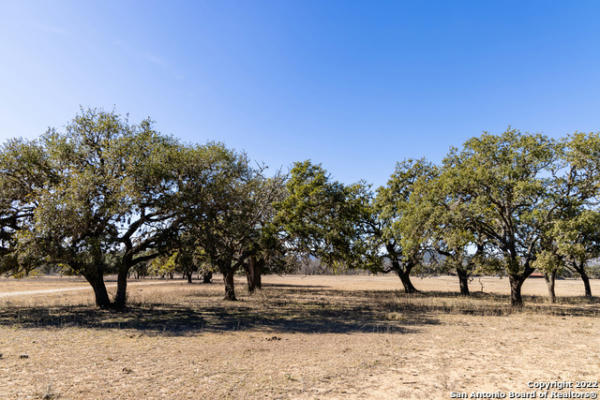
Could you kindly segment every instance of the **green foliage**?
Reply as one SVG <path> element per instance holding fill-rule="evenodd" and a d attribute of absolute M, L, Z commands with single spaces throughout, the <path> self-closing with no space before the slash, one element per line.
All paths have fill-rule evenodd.
<path fill-rule="evenodd" d="M 25 158 L 34 161 L 17 163 L 26 169 L 23 180 L 22 204 L 18 204 L 18 209 L 27 215 L 27 229 L 15 236 L 15 246 L 18 251 L 19 265 L 61 264 L 95 282 L 107 271 L 117 271 L 125 276 L 131 266 L 155 257 L 161 248 L 166 247 L 179 221 L 172 212 L 178 196 L 177 189 L 180 177 L 181 146 L 172 139 L 161 135 L 153 129 L 151 121 L 145 120 L 138 125 L 131 125 L 117 114 L 85 109 L 61 132 L 51 129 L 38 142 L 18 143 L 19 160 Z"/>
<path fill-rule="evenodd" d="M 282 199 L 285 194 L 283 187 L 284 178 L 278 174 L 272 178 L 264 178 L 263 173 L 264 167 L 251 167 L 245 154 L 232 151 L 217 143 L 212 143 L 206 146 L 186 149 L 187 159 L 186 168 L 199 172 L 192 179 L 185 181 L 179 189 L 181 198 L 176 210 L 185 223 L 183 231 L 193 241 L 186 246 L 201 248 L 210 264 L 225 275 L 231 274 L 238 270 L 250 256 L 262 257 L 273 266 L 278 254 L 286 252 L 281 243 L 278 229 L 273 223 L 274 212 L 273 203 Z M 235 297 L 231 291 L 230 298 Z"/>
<path fill-rule="evenodd" d="M 553 191 L 556 204 L 560 205 L 561 216 L 553 221 L 548 230 L 548 236 L 552 238 L 552 249 L 563 265 L 573 268 L 581 274 L 586 274 L 584 269 L 589 259 L 600 257 L 600 234 L 598 230 L 600 218 L 597 208 L 600 198 L 600 135 L 592 133 L 575 133 L 561 141 L 561 160 L 560 169 L 553 171 L 554 181 Z"/>
<path fill-rule="evenodd" d="M 370 217 L 370 209 L 368 209 L 368 188 L 362 183 L 347 186 L 332 180 L 321 165 L 315 165 L 308 161 L 295 163 L 290 172 L 290 176 L 286 184 L 287 196 L 275 205 L 277 211 L 276 222 L 286 234 L 286 243 L 295 253 L 315 256 L 330 267 L 345 266 L 356 267 L 365 262 L 359 237 L 360 233 L 359 227 L 365 216 Z"/>
<path fill-rule="evenodd" d="M 600 256 L 599 216 L 600 192 L 600 134 L 579 132 L 557 141 L 540 134 L 529 135 L 510 129 L 499 135 L 485 134 L 468 140 L 461 150 L 452 149 L 439 168 L 423 159 L 399 162 L 386 185 L 374 192 L 364 181 L 349 186 L 333 180 L 322 166 L 308 161 L 295 163 L 288 176 L 264 177 L 265 166 L 252 166 L 246 155 L 216 143 L 187 147 L 157 132 L 148 118 L 135 125 L 113 112 L 83 110 L 62 132 L 52 129 L 36 141 L 8 140 L 0 149 L 0 272 L 21 276 L 52 268 L 86 276 L 98 294 L 104 292 L 103 274 L 116 271 L 119 278 L 118 302 L 124 303 L 127 272 L 164 274 L 219 270 L 228 277 L 251 261 L 258 271 L 283 272 L 308 255 L 335 269 L 358 268 L 398 273 L 408 291 L 413 291 L 409 272 L 417 267 L 465 273 L 502 271 L 509 275 L 514 292 L 536 267 L 551 276 L 568 267 L 584 276 L 588 261 Z"/>
<path fill-rule="evenodd" d="M 424 160 L 409 160 L 398 163 L 386 186 L 379 188 L 375 202 L 375 208 L 381 227 L 381 234 L 380 238 L 387 247 L 394 248 L 392 252 L 398 261 L 416 264 L 421 262 L 425 249 L 426 236 L 423 223 L 431 210 L 418 197 L 418 188 L 427 185 L 437 174 L 437 168 Z"/>
<path fill-rule="evenodd" d="M 548 222 L 554 217 L 556 209 L 552 202 L 552 197 L 549 190 L 551 179 L 544 176 L 557 161 L 557 147 L 555 142 L 542 135 L 524 135 L 514 130 L 509 129 L 501 135 L 484 134 L 480 137 L 471 139 L 465 143 L 464 149 L 459 153 L 454 149 L 444 162 L 446 171 L 445 178 L 453 196 L 459 200 L 469 216 L 470 230 L 485 238 L 495 256 L 503 259 L 506 272 L 510 275 L 524 279 L 533 271 L 532 263 L 540 249 L 540 243 Z"/>
<path fill-rule="evenodd" d="M 176 272 L 177 268 L 177 264 L 178 252 L 174 252 L 173 254 L 168 255 L 164 255 L 158 256 L 151 261 L 148 268 L 148 272 L 150 275 L 163 277 L 168 276 L 172 276 Z"/>
<path fill-rule="evenodd" d="M 414 232 L 420 232 L 420 240 L 417 244 L 431 251 L 430 255 L 436 262 L 436 270 L 445 272 L 456 271 L 469 275 L 485 271 L 490 272 L 490 268 L 493 264 L 486 262 L 485 257 L 486 242 L 484 237 L 475 230 L 476 226 L 472 225 L 473 217 L 470 208 L 453 193 L 447 171 L 442 169 L 436 173 L 432 179 L 420 182 L 415 186 L 407 206 L 405 219 L 407 231 L 415 227 Z"/>
<path fill-rule="evenodd" d="M 600 225 L 600 212 L 593 210 L 582 210 L 580 213 L 570 218 L 558 221 L 554 224 L 552 232 L 555 238 L 557 247 L 557 253 L 565 258 L 567 262 L 585 264 L 588 260 L 600 257 L 600 232 L 598 228 Z"/>
<path fill-rule="evenodd" d="M 424 204 L 420 204 L 422 199 L 412 193 L 418 188 L 428 184 L 437 174 L 437 168 L 430 163 L 422 159 L 420 160 L 408 160 L 398 163 L 386 186 L 379 188 L 372 204 L 373 216 L 366 237 L 370 244 L 371 251 L 379 256 L 380 261 L 378 265 L 385 270 L 388 266 L 383 261 L 387 260 L 391 269 L 400 274 L 408 275 L 411 269 L 423 261 L 427 249 L 426 227 L 423 223 L 431 211 Z"/>
<path fill-rule="evenodd" d="M 9 272 L 18 275 L 27 274 L 39 265 L 38 260 L 30 254 L 26 254 L 19 245 L 19 238 L 30 238 L 29 230 L 33 222 L 34 211 L 38 203 L 37 199 L 33 194 L 55 181 L 45 152 L 38 142 L 29 142 L 19 139 L 14 139 L 6 142 L 0 149 L 0 273 Z"/>

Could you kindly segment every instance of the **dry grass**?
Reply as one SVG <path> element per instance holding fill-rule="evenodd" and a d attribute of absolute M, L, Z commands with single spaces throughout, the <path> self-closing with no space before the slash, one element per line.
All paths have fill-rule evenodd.
<path fill-rule="evenodd" d="M 415 279 L 415 286 L 427 293 L 409 296 L 399 292 L 400 280 L 391 276 L 330 276 L 265 277 L 265 290 L 253 296 L 246 295 L 241 280 L 237 282 L 240 301 L 233 303 L 221 300 L 223 288 L 220 282 L 210 285 L 176 283 L 130 287 L 130 309 L 122 314 L 96 310 L 89 290 L 0 299 L 0 399 L 54 398 L 67 399 L 255 399 L 271 398 L 330 399 L 447 399 L 452 391 L 497 390 L 525 390 L 529 380 L 594 380 L 600 378 L 600 334 L 600 303 L 584 301 L 580 281 L 557 281 L 558 305 L 546 303 L 544 280 L 527 280 L 524 289 L 526 308 L 516 313 L 507 306 L 508 282 L 495 278 L 481 279 L 485 293 L 478 293 L 479 282 L 472 282 L 473 298 L 457 297 L 454 277 Z M 600 294 L 600 282 L 593 280 L 593 289 Z M 0 294 L 8 282 L 0 281 Z"/>
<path fill-rule="evenodd" d="M 76 277 L 41 276 L 37 277 L 24 279 L 0 278 L 0 293 L 7 293 L 23 291 L 51 289 L 55 288 L 78 287 L 87 285 L 87 283 L 84 279 Z"/>

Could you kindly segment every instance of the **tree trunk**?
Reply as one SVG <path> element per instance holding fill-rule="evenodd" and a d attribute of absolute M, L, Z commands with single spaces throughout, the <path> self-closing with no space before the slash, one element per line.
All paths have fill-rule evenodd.
<path fill-rule="evenodd" d="M 103 274 L 100 272 L 92 275 L 84 274 L 84 276 L 93 288 L 95 297 L 95 303 L 99 308 L 106 309 L 110 307 L 110 301 L 103 278 Z"/>
<path fill-rule="evenodd" d="M 461 268 L 456 269 L 459 280 L 460 290 L 461 295 L 465 296 L 469 296 L 470 294 L 469 287 L 468 283 L 469 275 L 467 271 Z"/>
<path fill-rule="evenodd" d="M 556 270 L 553 271 L 549 273 L 544 273 L 544 277 L 547 285 L 548 291 L 549 299 L 551 303 L 555 303 L 556 301 L 555 288 L 555 283 L 557 272 Z"/>
<path fill-rule="evenodd" d="M 411 268 L 407 268 L 406 270 L 398 269 L 397 268 L 397 273 L 404 287 L 405 293 L 410 294 L 418 292 L 417 290 L 413 285 L 410 279 L 410 272 Z"/>
<path fill-rule="evenodd" d="M 590 298 L 592 298 L 592 293 L 589 278 L 586 273 L 585 270 L 582 270 L 582 272 L 580 274 L 582 280 L 584 284 L 585 290 L 585 297 Z"/>
<path fill-rule="evenodd" d="M 235 296 L 234 283 L 234 271 L 235 270 L 231 269 L 223 273 L 224 275 L 225 291 L 225 295 L 224 299 L 227 300 L 233 301 L 237 300 Z"/>
<path fill-rule="evenodd" d="M 394 246 L 389 242 L 386 246 L 392 265 L 392 270 L 396 271 L 404 287 L 405 293 L 409 294 L 418 292 L 416 288 L 413 285 L 410 279 L 410 273 L 414 265 L 411 263 L 405 263 L 403 267 L 398 260 L 398 256 L 394 249 Z"/>
<path fill-rule="evenodd" d="M 585 270 L 585 265 L 583 262 L 579 264 L 574 263 L 575 270 L 579 273 L 582 280 L 584 284 L 585 292 L 585 297 L 590 298 L 592 298 L 592 293 L 589 278 Z"/>
<path fill-rule="evenodd" d="M 262 269 L 264 265 L 264 261 L 258 261 L 255 266 L 255 286 L 256 288 L 261 290 L 262 288 Z"/>
<path fill-rule="evenodd" d="M 516 275 L 509 275 L 510 286 L 511 290 L 511 306 L 516 307 L 523 307 L 523 302 L 521 294 L 521 290 L 524 279 L 522 276 Z"/>
<path fill-rule="evenodd" d="M 254 264 L 253 262 L 249 260 L 248 263 L 244 264 L 244 268 L 246 273 L 247 283 L 247 288 L 249 293 L 251 294 L 255 291 L 254 274 Z"/>
<path fill-rule="evenodd" d="M 118 310 L 125 308 L 127 296 L 126 292 L 127 288 L 127 277 L 129 268 L 125 267 L 126 266 L 121 266 L 118 271 L 117 284 L 117 291 L 113 305 L 114 308 Z"/>
<path fill-rule="evenodd" d="M 211 271 L 207 271 L 209 272 L 204 272 L 202 276 L 203 282 L 205 284 L 210 284 L 212 279 L 212 275 L 213 275 Z"/>
<path fill-rule="evenodd" d="M 192 282 L 192 274 L 194 273 L 190 272 L 186 274 L 187 276 L 187 281 L 190 285 Z"/>
<path fill-rule="evenodd" d="M 253 293 L 257 288 L 261 290 L 261 271 L 262 263 L 260 260 L 256 260 L 256 257 L 252 256 L 248 258 L 248 262 L 244 266 L 246 273 L 248 289 L 248 293 Z"/>

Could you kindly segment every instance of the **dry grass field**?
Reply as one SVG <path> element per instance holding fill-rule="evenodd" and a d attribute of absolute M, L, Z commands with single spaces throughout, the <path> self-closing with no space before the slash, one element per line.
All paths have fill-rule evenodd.
<path fill-rule="evenodd" d="M 471 282 L 472 298 L 456 296 L 457 283 L 454 277 L 413 279 L 422 294 L 406 295 L 399 291 L 401 284 L 395 276 L 265 276 L 263 290 L 252 296 L 247 295 L 241 278 L 236 282 L 240 302 L 222 301 L 223 287 L 218 279 L 211 285 L 172 282 L 148 285 L 142 283 L 130 286 L 130 308 L 122 313 L 95 310 L 90 289 L 1 297 L 2 293 L 86 286 L 80 279 L 0 280 L 0 399 L 404 399 L 449 399 L 451 391 L 527 391 L 527 381 L 599 380 L 600 376 L 600 302 L 583 300 L 580 280 L 557 280 L 558 304 L 547 304 L 544 280 L 531 278 L 524 284 L 525 308 L 514 312 L 508 305 L 508 282 L 500 278 L 485 278 Z M 600 293 L 600 281 L 593 281 L 593 292 Z"/>

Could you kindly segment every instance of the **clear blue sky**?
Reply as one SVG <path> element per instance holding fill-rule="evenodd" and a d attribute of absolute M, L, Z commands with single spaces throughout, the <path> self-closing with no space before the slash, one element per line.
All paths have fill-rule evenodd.
<path fill-rule="evenodd" d="M 16 136 L 37 137 L 50 125 L 61 129 L 78 111 L 81 104 L 130 114 L 133 122 L 150 115 L 163 133 L 171 134 L 187 142 L 221 141 L 273 167 L 286 169 L 293 161 L 309 158 L 324 165 L 336 179 L 351 183 L 363 178 L 377 185 L 385 183 L 397 160 L 424 156 L 438 163 L 450 147 L 484 131 L 500 132 L 510 125 L 521 130 L 557 136 L 577 130 L 600 130 L 600 1 L 308 1 L 304 0 L 242 1 L 17 1 L 0 1 L 0 141 Z"/>

